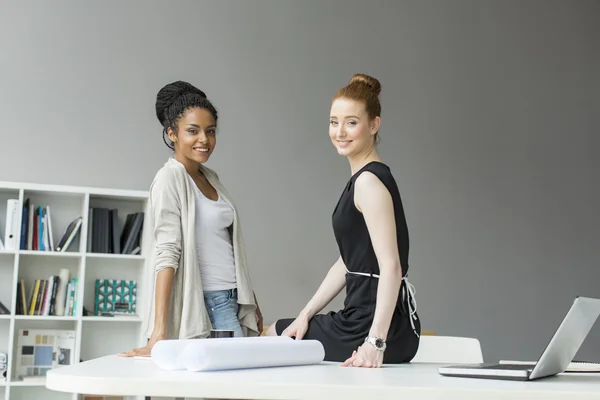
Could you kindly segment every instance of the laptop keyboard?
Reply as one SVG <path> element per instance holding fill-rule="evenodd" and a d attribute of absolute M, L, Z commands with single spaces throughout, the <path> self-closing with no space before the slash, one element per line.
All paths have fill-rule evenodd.
<path fill-rule="evenodd" d="M 492 365 L 488 365 L 481 367 L 484 369 L 493 369 L 512 370 L 531 370 L 534 366 L 530 365 L 516 364 L 496 364 Z"/>

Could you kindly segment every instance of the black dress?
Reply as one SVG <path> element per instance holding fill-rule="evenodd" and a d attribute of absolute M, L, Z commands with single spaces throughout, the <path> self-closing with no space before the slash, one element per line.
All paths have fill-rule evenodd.
<path fill-rule="evenodd" d="M 401 199 L 398 188 L 389 168 L 381 162 L 370 162 L 354 174 L 347 184 L 333 213 L 332 220 L 334 232 L 341 256 L 347 268 L 346 281 L 346 296 L 343 310 L 315 315 L 310 321 L 304 339 L 317 339 L 323 344 L 325 351 L 325 360 L 343 362 L 362 344 L 369 333 L 374 317 L 379 277 L 378 263 L 363 215 L 354 205 L 354 184 L 358 176 L 365 171 L 369 171 L 378 177 L 389 191 L 393 200 L 400 262 L 405 276 L 409 268 L 408 262 L 409 242 L 408 231 Z M 386 340 L 387 344 L 383 362 L 395 364 L 409 362 L 414 356 L 419 346 L 420 324 L 415 308 L 412 286 L 404 278 Z M 279 336 L 295 319 L 279 319 L 276 324 L 276 331 Z"/>

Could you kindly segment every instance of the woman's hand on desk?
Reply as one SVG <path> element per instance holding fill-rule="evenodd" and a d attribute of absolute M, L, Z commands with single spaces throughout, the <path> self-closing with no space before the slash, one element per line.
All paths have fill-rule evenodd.
<path fill-rule="evenodd" d="M 381 367 L 383 360 L 383 356 L 384 352 L 376 349 L 368 343 L 363 343 L 358 349 L 358 351 L 354 351 L 351 357 L 346 360 L 346 361 L 340 365 L 345 367 L 349 366 L 371 368 L 377 368 Z"/>
<path fill-rule="evenodd" d="M 295 338 L 297 340 L 301 340 L 304 336 L 308 329 L 309 320 L 307 317 L 300 315 L 282 332 L 282 336 L 287 336 Z"/>
<path fill-rule="evenodd" d="M 119 353 L 118 356 L 127 357 L 151 357 L 151 351 L 155 343 L 165 338 L 163 337 L 151 337 L 146 346 L 134 349 L 127 352 Z"/>

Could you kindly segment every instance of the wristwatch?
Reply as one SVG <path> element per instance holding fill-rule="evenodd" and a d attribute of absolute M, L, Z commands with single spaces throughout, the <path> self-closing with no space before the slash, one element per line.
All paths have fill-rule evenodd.
<path fill-rule="evenodd" d="M 374 346 L 376 350 L 383 351 L 386 349 L 386 344 L 385 340 L 381 338 L 369 336 L 365 338 L 365 342 L 367 342 Z"/>

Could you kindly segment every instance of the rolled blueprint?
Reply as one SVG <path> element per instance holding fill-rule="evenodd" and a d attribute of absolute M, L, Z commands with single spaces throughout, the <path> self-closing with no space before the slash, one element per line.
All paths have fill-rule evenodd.
<path fill-rule="evenodd" d="M 271 337 L 245 337 L 223 338 L 208 338 L 190 339 L 162 340 L 158 341 L 153 347 L 151 351 L 151 360 L 161 368 L 167 370 L 185 370 L 186 368 L 182 356 L 188 352 L 188 348 L 191 344 L 212 341 L 220 342 L 224 340 L 246 343 L 251 342 L 247 346 L 255 341 L 268 342 L 292 341 L 294 340 L 286 336 L 275 336 Z"/>
<path fill-rule="evenodd" d="M 188 371 L 207 371 L 286 366 L 316 364 L 322 362 L 325 354 L 322 344 L 315 340 L 296 340 L 289 338 L 282 340 L 264 340 L 265 338 L 256 337 L 248 340 L 230 339 L 216 339 L 196 341 L 188 345 L 182 355 L 181 360 Z"/>
<path fill-rule="evenodd" d="M 195 341 L 205 339 L 183 339 L 181 340 L 161 340 L 155 343 L 151 351 L 151 359 L 161 368 L 167 370 L 181 370 L 185 369 L 185 365 L 181 361 L 181 356 L 187 345 Z"/>

